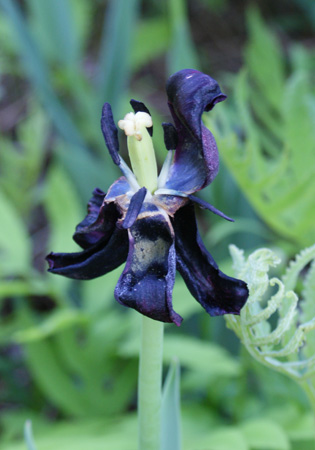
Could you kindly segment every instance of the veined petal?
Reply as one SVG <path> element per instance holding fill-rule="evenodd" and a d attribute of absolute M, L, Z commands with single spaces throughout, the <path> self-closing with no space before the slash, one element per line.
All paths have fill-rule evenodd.
<path fill-rule="evenodd" d="M 185 281 L 188 288 L 192 294 L 211 316 L 215 316 L 225 314 L 239 314 L 248 297 L 248 289 L 246 284 L 242 281 L 228 276 L 220 271 L 212 256 L 207 251 L 204 246 L 198 233 L 193 205 L 189 204 L 179 210 L 175 215 L 173 223 L 175 234 L 177 268 Z"/>
<path fill-rule="evenodd" d="M 129 235 L 129 251 L 126 266 L 119 280 L 115 289 L 115 297 L 119 303 L 135 309 L 141 313 L 153 319 L 165 322 L 173 322 L 177 325 L 180 325 L 182 318 L 172 309 L 172 291 L 175 278 L 176 262 L 173 231 L 170 223 L 166 217 L 156 208 L 152 206 L 151 211 L 143 212 L 133 225 L 128 231 Z"/>
<path fill-rule="evenodd" d="M 110 239 L 102 239 L 96 244 L 81 252 L 75 253 L 50 253 L 46 258 L 49 264 L 49 272 L 75 279 L 86 280 L 92 279 L 103 275 L 115 269 L 126 260 L 128 251 L 128 236 L 126 230 L 115 227 Z"/>
<path fill-rule="evenodd" d="M 179 190 L 186 193 L 196 192 L 211 183 L 218 173 L 219 165 L 219 157 L 215 140 L 211 132 L 203 125 L 201 117 L 203 112 L 211 110 L 216 103 L 223 101 L 226 97 L 221 91 L 217 82 L 209 76 L 193 69 L 185 69 L 176 73 L 169 78 L 167 85 L 167 91 L 169 102 L 169 107 L 175 123 L 178 139 L 173 165 L 172 165 L 164 188 Z"/>

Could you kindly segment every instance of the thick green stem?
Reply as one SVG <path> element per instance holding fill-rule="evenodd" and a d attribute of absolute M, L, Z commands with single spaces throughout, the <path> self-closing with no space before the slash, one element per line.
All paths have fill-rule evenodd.
<path fill-rule="evenodd" d="M 161 395 L 162 373 L 163 334 L 164 326 L 162 322 L 155 321 L 142 315 L 142 323 L 141 344 L 139 368 L 138 397 L 139 438 L 139 450 L 160 450 L 161 434 Z"/>

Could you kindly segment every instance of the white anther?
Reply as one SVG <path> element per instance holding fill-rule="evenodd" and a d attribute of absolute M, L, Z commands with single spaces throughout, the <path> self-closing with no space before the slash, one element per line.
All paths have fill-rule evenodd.
<path fill-rule="evenodd" d="M 151 116 L 145 112 L 138 112 L 135 114 L 130 112 L 123 119 L 118 122 L 118 127 L 125 131 L 126 136 L 134 136 L 138 141 L 142 141 L 142 133 L 141 129 L 145 127 L 146 128 L 152 127 L 153 124 Z"/>

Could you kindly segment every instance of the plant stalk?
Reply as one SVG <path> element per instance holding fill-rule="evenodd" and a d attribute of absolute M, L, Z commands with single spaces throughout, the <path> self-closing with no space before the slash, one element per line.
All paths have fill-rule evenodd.
<path fill-rule="evenodd" d="M 161 401 L 162 369 L 163 339 L 164 323 L 154 320 L 142 315 L 141 347 L 140 352 L 138 390 L 138 412 L 139 434 L 139 450 L 160 450 L 161 436 Z"/>

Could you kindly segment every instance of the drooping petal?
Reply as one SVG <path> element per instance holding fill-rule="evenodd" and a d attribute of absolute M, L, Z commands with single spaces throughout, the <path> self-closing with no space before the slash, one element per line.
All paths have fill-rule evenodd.
<path fill-rule="evenodd" d="M 174 120 L 178 138 L 178 142 L 173 163 L 165 187 L 170 189 L 179 190 L 189 194 L 197 191 L 203 188 L 212 182 L 218 172 L 219 166 L 219 159 L 218 152 L 215 140 L 211 132 L 203 125 L 201 117 L 203 112 L 211 110 L 216 103 L 223 101 L 226 97 L 221 91 L 217 82 L 209 76 L 195 70 L 189 69 L 185 69 L 176 73 L 169 78 L 167 85 L 167 91 L 169 102 L 169 106 Z"/>
<path fill-rule="evenodd" d="M 177 325 L 180 325 L 182 318 L 172 309 L 172 291 L 175 279 L 176 263 L 173 232 L 170 222 L 158 209 L 153 206 L 146 212 L 141 211 L 141 215 L 129 230 L 129 251 L 126 266 L 119 280 L 115 289 L 115 297 L 119 303 L 135 309 L 141 313 L 153 319 L 165 322 L 173 322 Z"/>
<path fill-rule="evenodd" d="M 49 272 L 75 279 L 86 280 L 92 279 L 103 275 L 115 269 L 126 260 L 128 251 L 128 236 L 126 230 L 115 227 L 114 231 L 109 239 L 103 238 L 96 244 L 81 252 L 75 253 L 50 253 L 46 258 L 49 264 Z"/>
<path fill-rule="evenodd" d="M 77 225 L 73 238 L 84 250 L 96 244 L 100 239 L 108 239 L 114 229 L 119 216 L 119 213 L 115 204 L 113 203 L 106 203 L 104 200 L 106 194 L 97 188 L 93 191 L 93 195 L 88 204 L 88 213 L 82 222 Z"/>
<path fill-rule="evenodd" d="M 173 223 L 176 240 L 175 241 L 176 248 L 177 268 L 185 281 L 188 288 L 192 294 L 211 316 L 215 316 L 225 314 L 239 314 L 248 297 L 248 289 L 246 284 L 242 281 L 228 276 L 220 271 L 212 256 L 206 250 L 202 242 L 197 229 L 193 204 L 188 204 L 176 212 Z"/>

